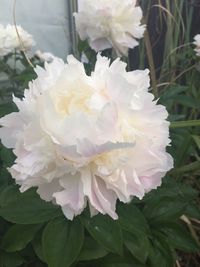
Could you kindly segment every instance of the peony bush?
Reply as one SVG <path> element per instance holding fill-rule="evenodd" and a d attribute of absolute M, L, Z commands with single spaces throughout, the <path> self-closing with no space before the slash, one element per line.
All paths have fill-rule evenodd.
<path fill-rule="evenodd" d="M 79 43 L 74 49 L 78 58 L 72 55 L 63 60 L 48 52 L 34 51 L 33 44 L 33 37 L 19 26 L 0 26 L 0 70 L 3 78 L 0 82 L 0 140 L 0 266 L 5 267 L 166 267 L 198 267 L 199 237 L 198 239 L 200 214 L 198 193 L 199 167 L 199 109 L 198 34 L 194 43 L 184 43 L 190 34 L 192 20 L 178 19 L 182 12 L 188 19 L 192 12 L 189 3 L 174 3 L 166 1 L 168 6 L 157 5 L 150 1 L 130 1 L 79 0 L 74 16 Z M 161 53 L 157 48 L 163 40 L 163 27 L 166 20 L 170 25 L 165 34 L 165 45 Z M 156 26 L 153 30 L 148 28 L 153 16 Z M 138 46 L 134 51 L 129 49 Z M 158 66 L 158 58 L 162 59 Z"/>

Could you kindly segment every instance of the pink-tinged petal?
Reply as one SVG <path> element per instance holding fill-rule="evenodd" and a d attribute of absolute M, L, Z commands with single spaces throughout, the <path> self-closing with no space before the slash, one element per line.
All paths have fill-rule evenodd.
<path fill-rule="evenodd" d="M 71 206 L 67 205 L 64 205 L 66 206 L 61 206 L 62 211 L 66 218 L 70 220 L 74 220 L 73 219 L 76 215 L 80 215 L 76 213 L 76 211 L 69 207 Z"/>
<path fill-rule="evenodd" d="M 2 143 L 8 148 L 14 148 L 16 144 L 17 140 L 23 129 L 23 122 L 20 117 L 19 115 L 20 114 L 16 112 L 5 116 L 0 119 L 0 125 L 2 126 L 0 129 L 0 138 Z"/>
<path fill-rule="evenodd" d="M 127 149 L 127 150 L 134 147 L 135 144 L 134 143 L 116 142 L 118 143 L 107 142 L 101 145 L 96 145 L 92 143 L 88 140 L 86 139 L 82 139 L 84 140 L 78 140 L 77 148 L 77 152 L 84 157 L 89 158 L 103 153 L 112 151 L 113 150 L 123 149 Z"/>
<path fill-rule="evenodd" d="M 0 128 L 0 139 L 3 145 L 6 147 L 10 149 L 10 148 L 14 148 L 16 143 L 17 135 L 17 133 L 16 132 L 12 132 L 11 129 L 12 128 Z"/>
<path fill-rule="evenodd" d="M 115 205 L 117 197 L 114 193 L 106 188 L 105 184 L 101 179 L 94 176 L 89 168 L 81 171 L 81 178 L 83 182 L 83 191 L 86 196 L 87 196 L 91 206 L 99 212 L 103 214 L 104 214 L 108 213 L 113 219 L 117 219 L 117 215 L 115 212 Z"/>
<path fill-rule="evenodd" d="M 126 169 L 126 171 L 118 169 L 116 172 L 111 175 L 107 177 L 104 177 L 104 181 L 107 183 L 107 187 L 116 193 L 117 197 L 123 202 L 125 203 L 130 202 L 131 198 L 131 196 L 136 196 L 141 199 L 144 195 L 144 190 L 139 178 L 134 170 L 130 170 Z"/>
<path fill-rule="evenodd" d="M 110 103 L 105 105 L 100 114 L 97 121 L 98 133 L 99 136 L 98 136 L 101 141 L 101 143 L 110 140 L 118 140 L 119 136 L 118 121 L 118 116 L 117 107 L 113 104 Z"/>
<path fill-rule="evenodd" d="M 118 215 L 116 214 L 115 209 L 117 197 L 115 193 L 113 191 L 106 188 L 106 184 L 100 177 L 94 176 L 93 181 L 93 189 L 98 200 L 102 208 L 103 214 L 107 214 L 113 218 L 114 220 L 118 219 Z M 96 208 L 95 205 L 94 208 Z"/>
<path fill-rule="evenodd" d="M 48 201 L 52 201 L 53 199 L 53 194 L 56 192 L 61 190 L 63 188 L 60 185 L 58 180 L 55 180 L 50 183 L 47 183 L 39 185 L 38 190 L 37 188 L 37 192 L 43 200 Z"/>
<path fill-rule="evenodd" d="M 84 195 L 88 197 L 90 204 L 97 210 L 101 213 L 103 213 L 103 210 L 95 193 L 93 189 L 93 173 L 92 175 L 91 171 L 89 167 L 87 168 L 82 169 L 81 174 L 81 178 L 83 186 L 83 191 Z"/>
<path fill-rule="evenodd" d="M 153 175 L 148 177 L 146 176 L 144 176 L 140 177 L 140 180 L 143 185 L 144 188 L 146 193 L 152 190 L 153 189 L 155 189 L 161 185 L 162 181 L 161 177 L 163 177 L 166 172 L 158 172 Z"/>
<path fill-rule="evenodd" d="M 106 49 L 112 48 L 112 45 L 107 39 L 103 38 L 99 38 L 99 39 L 94 40 L 96 41 L 90 41 L 90 45 L 96 52 L 105 50 Z"/>
<path fill-rule="evenodd" d="M 62 188 L 64 188 L 64 190 L 59 192 L 54 193 L 53 196 L 56 200 L 56 203 L 62 206 L 68 205 L 73 211 L 74 209 L 75 213 L 83 210 L 85 206 L 85 202 L 83 192 L 83 187 L 82 182 L 80 178 L 80 175 L 76 174 L 78 175 L 66 175 L 66 177 L 62 178 L 59 182 Z"/>

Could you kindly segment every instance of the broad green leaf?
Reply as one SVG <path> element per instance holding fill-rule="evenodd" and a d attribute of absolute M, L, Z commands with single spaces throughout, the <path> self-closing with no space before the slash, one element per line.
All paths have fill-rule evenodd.
<path fill-rule="evenodd" d="M 1 103 L 0 108 L 0 117 L 2 117 L 12 112 L 18 111 L 17 110 L 17 109 L 16 105 L 12 103 L 8 103 L 4 104 Z"/>
<path fill-rule="evenodd" d="M 182 250 L 188 252 L 194 251 L 199 251 L 200 249 L 200 248 L 196 242 L 192 237 L 190 233 L 181 225 L 177 223 L 173 222 L 166 222 L 159 223 L 156 228 L 166 234 L 166 239 L 170 245 L 171 246 L 174 248 Z"/>
<path fill-rule="evenodd" d="M 144 233 L 140 232 L 134 233 L 135 234 L 128 232 L 124 231 L 123 233 L 124 243 L 127 248 L 135 258 L 139 260 L 141 263 L 145 263 L 148 255 L 149 253 L 149 241 L 147 237 Z"/>
<path fill-rule="evenodd" d="M 32 240 L 32 245 L 35 252 L 37 256 L 41 261 L 45 262 L 44 255 L 43 256 L 42 241 L 42 234 L 40 230 L 39 233 L 37 233 L 33 241 Z"/>
<path fill-rule="evenodd" d="M 152 242 L 149 248 L 149 256 L 150 266 L 153 267 L 174 267 L 174 261 L 172 252 L 164 239 L 161 240 L 160 235 L 158 240 L 158 238 L 153 238 Z"/>
<path fill-rule="evenodd" d="M 175 168 L 174 171 L 173 169 L 171 173 L 174 175 L 179 175 L 184 174 L 190 172 L 196 172 L 200 170 L 200 162 L 199 160 L 191 163 L 190 163 L 178 168 Z"/>
<path fill-rule="evenodd" d="M 26 246 L 34 237 L 36 233 L 41 227 L 43 225 L 36 225 L 38 224 L 32 225 L 18 225 L 16 224 L 9 228 L 9 229 L 3 237 L 3 238 L 1 242 L 1 248 L 6 251 L 9 252 L 13 252 L 21 250 L 26 247 Z"/>
<path fill-rule="evenodd" d="M 6 168 L 5 166 L 0 166 L 0 191 L 3 185 L 4 187 L 5 183 L 7 186 L 10 180 L 11 182 L 11 178 L 12 179 L 10 174 Z"/>
<path fill-rule="evenodd" d="M 127 251 L 124 251 L 124 253 L 123 257 L 115 254 L 109 254 L 105 257 L 102 259 L 99 260 L 95 262 L 100 263 L 100 266 L 98 263 L 98 266 L 103 267 L 130 267 L 149 267 L 141 263 L 135 258 Z M 97 265 L 95 264 L 92 267 Z"/>
<path fill-rule="evenodd" d="M 11 222 L 21 224 L 36 224 L 40 223 L 45 222 L 51 219 L 59 216 L 62 214 L 59 208 L 51 203 L 43 201 L 38 196 L 26 195 L 24 192 L 19 198 L 12 202 L 8 203 L 8 205 L 0 209 L 0 216 L 1 216 L 5 219 Z"/>
<path fill-rule="evenodd" d="M 199 105 L 198 100 L 191 96 L 187 95 L 177 95 L 179 96 L 175 96 L 174 99 L 176 102 L 177 103 L 178 103 L 186 107 L 191 108 L 199 109 Z"/>
<path fill-rule="evenodd" d="M 160 98 L 161 103 L 162 102 L 164 101 L 164 102 L 170 99 L 172 99 L 173 100 L 175 96 L 180 95 L 180 93 L 184 92 L 189 88 L 186 86 L 182 86 L 178 84 L 173 86 L 172 86 L 163 92 Z"/>
<path fill-rule="evenodd" d="M 175 198 L 172 198 L 166 197 L 159 200 L 160 201 L 155 200 L 149 203 L 147 203 L 144 209 L 144 214 L 145 212 L 146 217 L 152 221 L 160 221 L 165 220 L 176 219 L 180 217 L 184 212 L 186 205 L 187 204 L 183 201 Z"/>
<path fill-rule="evenodd" d="M 82 249 L 78 258 L 79 261 L 85 261 L 97 259 L 101 258 L 108 254 L 109 253 L 93 239 L 90 237 L 85 237 L 84 243 Z"/>
<path fill-rule="evenodd" d="M 19 188 L 15 185 L 11 184 L 13 185 L 8 185 L 4 186 L 0 192 L 0 207 L 6 207 L 9 203 L 16 202 L 22 195 L 19 190 Z M 1 213 L 1 208 L 0 211 Z"/>
<path fill-rule="evenodd" d="M 190 218 L 194 218 L 200 220 L 200 207 L 197 205 L 193 203 L 190 203 L 186 208 L 185 212 L 184 213 L 184 214 L 189 216 Z"/>
<path fill-rule="evenodd" d="M 1 252 L 0 257 L 0 266 L 3 267 L 15 267 L 22 266 L 22 264 L 26 261 L 19 255 L 21 254 L 15 253 L 13 253 Z"/>
<path fill-rule="evenodd" d="M 143 201 L 146 202 L 153 202 L 153 201 L 157 202 L 166 197 L 174 199 L 172 200 L 178 199 L 184 202 L 188 202 L 194 199 L 198 196 L 198 191 L 191 187 L 191 186 L 178 182 L 174 182 L 169 181 L 169 177 L 167 177 L 166 180 L 163 180 L 163 185 L 155 190 L 153 190 L 144 197 Z"/>
<path fill-rule="evenodd" d="M 118 221 L 111 219 L 109 216 L 105 215 L 100 215 L 100 214 L 90 218 L 82 217 L 82 220 L 85 226 L 94 239 L 101 245 L 106 249 L 112 252 L 117 253 L 121 255 L 122 253 L 122 232 L 120 227 Z"/>
<path fill-rule="evenodd" d="M 124 230 L 129 231 L 135 233 L 135 231 L 143 231 L 147 233 L 149 231 L 148 226 L 148 225 L 144 216 L 138 208 L 133 203 L 127 204 L 122 204 L 120 203 L 117 208 L 117 214 L 119 215 L 119 219 L 118 220 L 121 226 Z"/>
<path fill-rule="evenodd" d="M 113 263 L 115 264 L 109 263 L 111 264 L 104 264 L 100 267 L 144 267 L 144 265 L 140 265 L 131 263 Z"/>
<path fill-rule="evenodd" d="M 84 239 L 84 230 L 82 225 L 78 219 L 74 219 L 74 220 L 70 222 L 66 219 L 61 217 L 53 220 L 49 222 L 44 231 L 42 240 L 43 250 L 45 259 L 48 264 L 48 267 L 62 267 L 60 266 L 66 267 L 70 266 L 77 258 L 80 252 Z"/>
<path fill-rule="evenodd" d="M 11 149 L 8 149 L 4 147 L 3 146 L 0 152 L 0 155 L 1 159 L 7 167 L 9 167 L 14 163 L 15 157 Z"/>

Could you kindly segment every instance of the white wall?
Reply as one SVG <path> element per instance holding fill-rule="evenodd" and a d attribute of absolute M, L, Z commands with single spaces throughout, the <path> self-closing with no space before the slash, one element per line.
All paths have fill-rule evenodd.
<path fill-rule="evenodd" d="M 37 44 L 36 48 L 48 52 L 50 52 L 59 57 L 65 58 L 70 53 L 71 49 L 69 30 L 68 7 L 67 2 L 70 0 L 17 0 L 16 9 L 16 18 L 17 24 L 21 25 L 24 29 L 32 34 Z M 0 0 L 0 23 L 5 24 L 9 23 L 13 24 L 13 0 Z"/>

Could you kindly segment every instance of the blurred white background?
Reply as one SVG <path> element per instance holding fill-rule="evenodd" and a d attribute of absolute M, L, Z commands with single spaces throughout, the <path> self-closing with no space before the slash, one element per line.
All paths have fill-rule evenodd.
<path fill-rule="evenodd" d="M 65 59 L 67 55 L 71 50 L 71 46 L 69 30 L 68 4 L 68 0 L 16 0 L 16 20 L 17 24 L 22 26 L 25 30 L 32 34 L 37 44 L 34 50 L 39 49 L 45 52 L 50 52 L 59 57 Z M 0 23 L 5 25 L 8 23 L 13 24 L 13 0 L 0 0 Z"/>

